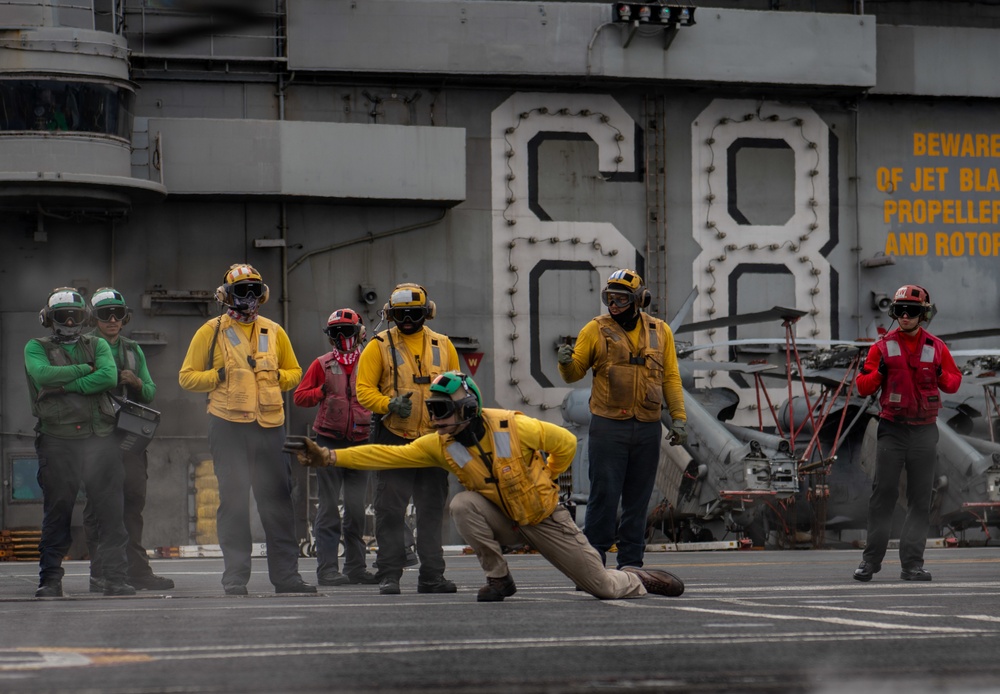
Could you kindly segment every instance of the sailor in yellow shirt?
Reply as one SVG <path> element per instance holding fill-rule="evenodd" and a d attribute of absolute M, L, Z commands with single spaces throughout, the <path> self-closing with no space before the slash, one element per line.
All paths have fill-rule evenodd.
<path fill-rule="evenodd" d="M 435 317 L 436 307 L 421 285 L 405 283 L 395 287 L 382 311 L 393 325 L 375 336 L 365 347 L 358 361 L 357 398 L 360 404 L 373 413 L 370 442 L 388 445 L 402 445 L 433 431 L 423 403 L 433 378 L 448 370 L 458 369 L 458 353 L 449 338 L 426 327 L 425 322 Z M 423 593 L 454 593 L 458 587 L 443 575 L 446 568 L 442 546 L 442 523 L 449 493 L 447 472 L 439 469 L 390 469 L 377 473 L 374 499 L 377 573 L 380 595 L 400 594 L 400 581 L 406 560 L 409 531 L 405 524 L 405 512 L 411 496 L 416 510 L 416 550 L 420 564 L 416 591 Z"/>
<path fill-rule="evenodd" d="M 252 537 L 250 527 L 249 493 L 252 489 L 266 537 L 268 575 L 277 593 L 316 592 L 315 586 L 304 583 L 298 571 L 299 550 L 295 530 L 289 461 L 281 452 L 284 435 L 284 402 L 281 393 L 295 387 L 303 374 L 285 331 L 277 323 L 257 314 L 260 306 L 268 300 L 269 291 L 259 272 L 248 264 L 233 264 L 225 275 L 224 284 L 216 290 L 216 297 L 226 310 L 220 317 L 210 319 L 194 335 L 178 375 L 182 389 L 208 394 L 209 444 L 219 488 L 220 503 L 217 515 L 217 528 L 224 561 L 223 585 L 226 595 L 246 595 L 251 571 Z"/>
<path fill-rule="evenodd" d="M 455 495 L 449 508 L 456 527 L 475 552 L 488 579 L 476 596 L 479 602 L 500 602 L 517 592 L 501 547 L 528 543 L 583 590 L 601 599 L 639 598 L 648 592 L 679 597 L 685 588 L 679 578 L 667 572 L 629 567 L 622 571 L 606 569 L 596 550 L 587 542 L 566 509 L 560 505 L 557 477 L 571 465 L 576 449 L 576 437 L 563 428 L 514 411 L 483 409 L 480 391 L 471 378 L 454 370 L 435 377 L 424 403 L 434 432 L 403 446 L 368 445 L 336 450 L 322 448 L 306 437 L 289 437 L 284 450 L 295 453 L 302 464 L 320 467 L 334 465 L 358 469 L 437 468 L 456 474 L 466 490 Z"/>
<path fill-rule="evenodd" d="M 643 312 L 651 297 L 640 276 L 632 270 L 624 269 L 613 272 L 600 296 L 610 312 L 588 322 L 579 333 L 575 346 L 562 345 L 558 354 L 558 369 L 567 384 L 580 380 L 588 371 L 593 370 L 588 448 L 590 491 L 587 503 L 584 533 L 603 558 L 617 539 L 617 568 L 643 566 L 647 510 L 659 463 L 662 403 L 666 402 L 672 421 L 670 428 L 671 445 L 686 443 L 686 414 L 672 331 L 664 322 Z M 616 519 L 620 502 L 622 509 L 620 523 Z"/>

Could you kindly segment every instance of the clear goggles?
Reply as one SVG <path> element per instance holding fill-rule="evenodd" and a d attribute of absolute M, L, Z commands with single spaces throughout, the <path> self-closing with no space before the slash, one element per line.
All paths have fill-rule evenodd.
<path fill-rule="evenodd" d="M 620 308 L 626 307 L 633 302 L 633 294 L 624 292 L 611 290 L 603 290 L 601 294 L 602 302 L 609 307 L 614 306 Z"/>

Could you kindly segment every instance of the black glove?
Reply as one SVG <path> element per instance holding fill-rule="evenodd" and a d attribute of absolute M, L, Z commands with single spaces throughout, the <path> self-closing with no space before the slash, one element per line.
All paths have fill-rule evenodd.
<path fill-rule="evenodd" d="M 250 355 L 247 355 L 247 361 L 250 367 L 252 368 L 256 368 L 257 363 L 255 359 Z"/>
<path fill-rule="evenodd" d="M 939 378 L 942 376 L 943 372 L 942 366 L 938 364 L 937 369 L 937 377 Z"/>
<path fill-rule="evenodd" d="M 877 369 L 883 378 L 887 377 L 888 370 L 884 360 L 880 358 L 878 369 Z"/>
<path fill-rule="evenodd" d="M 217 371 L 220 383 L 225 381 L 226 376 L 226 372 L 225 367 L 220 367 Z"/>

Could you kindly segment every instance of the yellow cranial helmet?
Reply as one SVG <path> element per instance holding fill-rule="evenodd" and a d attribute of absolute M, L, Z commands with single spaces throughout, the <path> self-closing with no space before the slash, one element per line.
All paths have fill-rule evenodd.
<path fill-rule="evenodd" d="M 644 285 L 641 276 L 632 269 L 619 269 L 612 273 L 601 295 L 604 304 L 609 306 L 609 295 L 616 294 L 623 294 L 628 295 L 638 308 L 645 308 L 651 303 L 651 295 Z"/>
<path fill-rule="evenodd" d="M 433 318 L 436 314 L 436 306 L 434 302 L 429 300 L 426 289 L 418 284 L 410 283 L 404 283 L 396 286 L 390 296 L 388 303 L 383 307 L 388 318 L 398 324 L 409 322 L 416 324 L 422 324 L 424 320 Z"/>
<path fill-rule="evenodd" d="M 256 300 L 257 305 L 265 304 L 269 297 L 269 288 L 262 280 L 262 275 L 252 266 L 246 263 L 238 263 L 230 266 L 224 277 L 224 282 L 216 291 L 216 299 L 223 305 L 240 310 L 246 305 Z"/>

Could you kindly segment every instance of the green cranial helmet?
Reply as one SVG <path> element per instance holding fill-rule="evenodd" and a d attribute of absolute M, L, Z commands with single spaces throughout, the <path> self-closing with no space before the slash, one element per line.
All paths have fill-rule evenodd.
<path fill-rule="evenodd" d="M 39 313 L 39 320 L 42 326 L 53 329 L 55 336 L 66 341 L 72 341 L 80 334 L 90 317 L 90 312 L 85 299 L 77 289 L 70 287 L 61 287 L 51 291 L 45 306 Z"/>
<path fill-rule="evenodd" d="M 479 389 L 471 377 L 457 371 L 448 371 L 437 376 L 430 385 L 430 394 L 425 401 L 429 413 L 432 419 L 441 419 L 457 411 L 459 421 L 469 421 L 482 414 L 482 397 Z"/>
<path fill-rule="evenodd" d="M 103 287 L 96 290 L 91 297 L 92 313 L 98 322 L 108 322 L 116 320 L 123 325 L 129 322 L 131 313 L 121 292 L 111 287 Z"/>
<path fill-rule="evenodd" d="M 94 308 L 98 308 L 106 306 L 115 306 L 126 307 L 126 302 L 122 294 L 114 288 L 108 287 L 103 287 L 94 291 L 91 297 L 91 304 Z"/>

